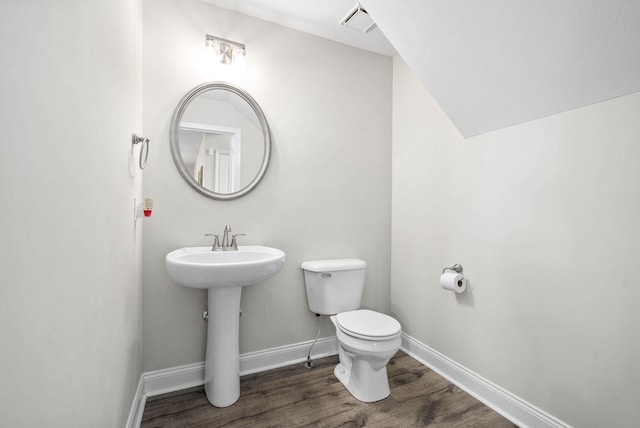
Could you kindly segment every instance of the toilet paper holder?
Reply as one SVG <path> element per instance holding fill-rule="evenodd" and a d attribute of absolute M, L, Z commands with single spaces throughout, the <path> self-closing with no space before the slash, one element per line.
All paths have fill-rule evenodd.
<path fill-rule="evenodd" d="M 450 270 L 454 271 L 458 273 L 462 273 L 463 272 L 463 268 L 462 265 L 458 264 L 455 264 L 451 267 L 445 267 L 443 270 L 443 274 L 444 274 L 446 270 Z"/>

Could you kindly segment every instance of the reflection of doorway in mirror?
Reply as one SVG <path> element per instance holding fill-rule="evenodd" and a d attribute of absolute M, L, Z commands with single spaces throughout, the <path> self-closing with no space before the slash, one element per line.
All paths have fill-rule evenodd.
<path fill-rule="evenodd" d="M 215 150 L 214 158 L 215 162 L 214 170 L 215 172 L 214 188 L 213 190 L 218 193 L 232 193 L 234 190 L 233 181 L 234 183 L 233 174 L 233 153 L 229 150 Z"/>
<path fill-rule="evenodd" d="M 241 189 L 241 129 L 204 124 L 182 122 L 179 129 L 181 141 L 185 141 L 180 148 L 182 159 L 188 170 L 192 171 L 192 175 L 196 181 L 206 189 L 225 194 L 233 193 Z"/>

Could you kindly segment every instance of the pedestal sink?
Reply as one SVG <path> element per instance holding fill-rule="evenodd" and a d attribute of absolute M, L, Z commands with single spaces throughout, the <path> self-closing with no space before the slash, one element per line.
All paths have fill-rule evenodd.
<path fill-rule="evenodd" d="M 285 253 L 278 249 L 261 246 L 238 246 L 238 251 L 212 251 L 210 247 L 189 247 L 177 249 L 167 254 L 165 261 L 166 270 L 172 279 L 183 286 L 208 290 L 208 325 L 205 370 L 205 393 L 210 403 L 217 407 L 227 407 L 239 400 L 240 392 L 239 365 L 239 322 L 240 302 L 242 287 L 258 284 L 272 277 L 279 272 L 285 262 Z"/>

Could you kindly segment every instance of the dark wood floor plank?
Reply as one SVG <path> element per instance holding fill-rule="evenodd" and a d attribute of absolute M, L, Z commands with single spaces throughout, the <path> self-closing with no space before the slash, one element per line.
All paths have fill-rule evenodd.
<path fill-rule="evenodd" d="M 241 377 L 241 396 L 237 403 L 227 408 L 215 408 L 207 400 L 202 386 L 147 399 L 141 428 L 228 427 L 312 427 L 316 428 L 353 427 L 415 427 L 506 428 L 514 425 L 445 379 L 402 352 L 398 352 L 387 367 L 391 391 L 390 397 L 375 403 L 363 403 L 353 398 L 343 385 L 333 376 L 333 369 L 339 360 L 336 356 L 315 360 L 313 368 L 307 369 L 303 363 Z"/>

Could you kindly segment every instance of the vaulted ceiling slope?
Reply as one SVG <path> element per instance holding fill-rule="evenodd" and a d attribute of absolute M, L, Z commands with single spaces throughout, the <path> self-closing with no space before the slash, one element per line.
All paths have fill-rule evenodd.
<path fill-rule="evenodd" d="M 354 8 L 357 4 L 357 0 L 321 0 L 317 1 L 305 0 L 200 0 L 206 3 L 272 22 L 362 49 L 378 53 L 387 56 L 392 56 L 397 53 L 378 28 L 374 28 L 366 34 L 339 24 Z"/>
<path fill-rule="evenodd" d="M 640 0 L 393 0 L 359 0 L 400 55 L 438 102 L 464 137 L 468 137 L 639 91 L 640 87 Z"/>

